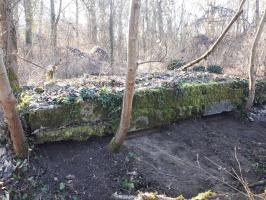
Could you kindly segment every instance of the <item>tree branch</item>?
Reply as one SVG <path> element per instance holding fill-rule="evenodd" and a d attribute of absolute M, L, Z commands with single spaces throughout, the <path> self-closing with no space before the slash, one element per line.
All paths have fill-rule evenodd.
<path fill-rule="evenodd" d="M 58 15 L 56 19 L 55 24 L 57 25 L 60 19 L 61 14 L 62 10 L 62 0 L 60 0 L 59 7 Z"/>
<path fill-rule="evenodd" d="M 19 55 L 17 55 L 17 57 L 24 61 L 29 63 L 33 65 L 46 71 L 48 70 L 44 67 L 34 62 L 23 57 Z"/>
<path fill-rule="evenodd" d="M 230 29 L 235 22 L 241 15 L 243 12 L 243 8 L 246 1 L 247 0 L 242 0 L 238 9 L 236 13 L 228 25 L 217 40 L 216 41 L 210 48 L 208 51 L 207 51 L 202 55 L 198 58 L 190 62 L 177 70 L 185 70 L 190 67 L 196 64 L 205 59 L 217 48 L 218 44 L 222 41 L 224 37 Z"/>
<path fill-rule="evenodd" d="M 149 63 L 162 63 L 165 59 L 167 57 L 168 51 L 168 47 L 166 41 L 165 43 L 165 55 L 159 60 L 151 60 L 142 62 L 138 62 L 137 64 L 138 66 L 141 65 Z"/>

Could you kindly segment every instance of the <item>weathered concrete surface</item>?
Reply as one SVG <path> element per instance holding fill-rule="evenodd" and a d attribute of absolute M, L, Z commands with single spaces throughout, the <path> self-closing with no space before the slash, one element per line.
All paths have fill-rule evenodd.
<path fill-rule="evenodd" d="M 215 82 L 196 84 L 182 84 L 172 87 L 141 88 L 136 90 L 133 103 L 133 111 L 130 131 L 140 130 L 157 127 L 175 122 L 182 119 L 192 118 L 216 114 L 242 108 L 245 103 L 247 92 L 247 82 L 243 81 L 231 81 L 229 82 Z M 37 143 L 41 143 L 50 141 L 71 140 L 85 140 L 92 136 L 99 136 L 114 133 L 118 126 L 120 116 L 122 99 L 122 91 L 115 91 L 104 89 L 97 92 L 88 89 L 80 92 L 80 96 L 67 102 L 56 105 L 27 110 L 24 115 L 27 120 L 30 129 L 35 138 Z M 261 104 L 266 102 L 266 83 L 261 81 L 258 85 L 258 90 L 256 98 L 256 103 Z"/>

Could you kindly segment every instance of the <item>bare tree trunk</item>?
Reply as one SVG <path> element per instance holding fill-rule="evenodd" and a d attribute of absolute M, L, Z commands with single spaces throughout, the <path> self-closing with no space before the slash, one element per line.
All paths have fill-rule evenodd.
<path fill-rule="evenodd" d="M 62 6 L 62 0 L 60 0 L 59 4 L 59 8 L 57 17 L 56 18 L 55 9 L 55 5 L 54 0 L 50 0 L 51 14 L 50 12 L 51 22 L 51 42 L 52 52 L 53 64 L 56 64 L 57 62 L 57 56 L 58 58 L 57 51 L 57 33 L 58 25 L 60 18 Z"/>
<path fill-rule="evenodd" d="M 43 46 L 42 42 L 43 32 L 42 33 L 43 27 L 43 20 L 44 8 L 44 4 L 43 0 L 40 0 L 40 6 L 39 21 L 38 33 L 39 37 L 38 35 L 39 43 L 39 55 L 41 60 L 43 57 Z"/>
<path fill-rule="evenodd" d="M 158 37 L 161 41 L 162 39 L 164 34 L 164 30 L 163 17 L 162 2 L 162 0 L 157 0 L 157 14 L 158 20 L 157 20 L 159 32 L 159 37 Z"/>
<path fill-rule="evenodd" d="M 261 20 L 255 36 L 252 47 L 250 56 L 249 71 L 249 97 L 246 106 L 246 110 L 248 111 L 252 108 L 254 101 L 255 97 L 256 85 L 256 73 L 257 69 L 255 66 L 255 61 L 258 44 L 263 32 L 265 26 L 266 20 L 266 11 L 265 9 L 264 14 Z"/>
<path fill-rule="evenodd" d="M 50 0 L 50 10 L 51 14 L 50 12 L 51 24 L 51 46 L 53 63 L 55 63 L 56 56 L 57 42 L 57 32 L 56 28 L 57 28 L 55 24 L 56 19 L 55 12 L 55 5 L 54 0 Z"/>
<path fill-rule="evenodd" d="M 92 43 L 97 44 L 98 40 L 98 29 L 97 25 L 96 10 L 96 2 L 93 0 L 82 0 L 82 1 L 85 6 L 87 10 L 87 16 L 88 32 L 88 36 L 91 42 L 94 42 Z"/>
<path fill-rule="evenodd" d="M 96 42 L 94 43 L 97 44 L 98 40 L 98 28 L 97 23 L 96 10 L 96 6 L 95 1 L 92 1 L 91 4 L 91 15 L 92 31 L 92 38 L 91 36 L 92 41 Z"/>
<path fill-rule="evenodd" d="M 77 47 L 79 44 L 79 0 L 76 0 L 76 33 Z"/>
<path fill-rule="evenodd" d="M 17 74 L 18 74 L 17 53 L 17 41 L 15 23 L 13 19 L 13 11 L 11 6 L 11 2 L 8 0 L 3 0 L 1 1 L 0 2 L 0 33 L 1 33 L 0 38 L 0 46 L 4 51 L 4 56 L 5 66 L 7 67 L 7 71 L 10 83 L 13 90 L 14 91 L 18 91 L 19 89 L 19 84 Z"/>
<path fill-rule="evenodd" d="M 192 61 L 180 68 L 178 69 L 181 70 L 185 70 L 190 67 L 196 64 L 205 59 L 217 48 L 218 44 L 222 41 L 224 37 L 230 29 L 232 26 L 240 16 L 243 12 L 243 7 L 246 1 L 247 0 L 242 0 L 242 1 L 238 9 L 238 10 L 228 25 L 217 40 L 216 41 L 210 48 L 208 51 L 207 51 L 202 55 L 198 58 Z"/>
<path fill-rule="evenodd" d="M 110 8 L 109 25 L 109 34 L 110 50 L 110 65 L 112 72 L 110 73 L 114 74 L 113 64 L 114 62 L 114 13 L 113 15 L 114 11 L 114 7 L 113 3 L 114 4 L 113 0 L 110 0 Z"/>
<path fill-rule="evenodd" d="M 26 26 L 25 39 L 26 45 L 30 46 L 32 45 L 32 41 L 33 25 L 33 20 L 32 5 L 32 1 L 30 0 L 24 0 L 24 6 L 25 16 Z"/>
<path fill-rule="evenodd" d="M 7 119 L 7 121 L 14 149 L 15 152 L 17 156 L 22 157 L 26 157 L 27 155 L 27 146 L 21 122 L 18 115 L 16 111 L 16 100 L 12 92 L 9 82 L 6 69 L 3 60 L 3 51 L 4 50 L 0 49 L 0 102 L 2 106 L 4 113 L 4 114 Z"/>
<path fill-rule="evenodd" d="M 131 0 L 131 8 L 129 22 L 128 46 L 128 57 L 127 55 L 128 63 L 128 69 L 126 83 L 126 87 L 124 93 L 122 111 L 121 115 L 121 119 L 118 131 L 115 136 L 112 140 L 110 144 L 110 147 L 112 151 L 118 151 L 121 147 L 127 135 L 127 133 L 129 129 L 132 110 L 132 104 L 134 92 L 134 88 L 137 70 L 138 65 L 137 62 L 137 57 L 138 53 L 137 48 L 138 40 L 139 18 L 140 12 L 141 0 Z"/>
<path fill-rule="evenodd" d="M 118 25 L 117 32 L 118 37 L 117 41 L 118 41 L 116 44 L 116 48 L 117 50 L 115 55 L 120 59 L 124 60 L 124 55 L 123 57 L 124 51 L 124 42 L 123 25 L 123 18 L 122 20 L 124 5 L 125 5 L 124 0 L 120 0 L 119 3 L 120 1 L 120 8 L 119 6 L 120 12 L 118 12 L 118 20 L 117 18 L 118 22 L 117 21 Z"/>
<path fill-rule="evenodd" d="M 259 0 L 256 0 L 255 11 L 255 22 L 256 26 L 259 26 L 260 18 L 260 4 Z"/>

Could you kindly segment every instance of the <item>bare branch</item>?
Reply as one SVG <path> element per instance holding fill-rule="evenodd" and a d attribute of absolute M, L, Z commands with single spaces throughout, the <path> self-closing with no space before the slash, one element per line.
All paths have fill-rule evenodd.
<path fill-rule="evenodd" d="M 48 70 L 44 67 L 34 62 L 23 57 L 19 55 L 17 55 L 17 57 L 24 61 L 29 63 L 37 67 L 47 71 Z"/>
<path fill-rule="evenodd" d="M 60 0 L 59 7 L 58 15 L 56 19 L 55 24 L 57 25 L 60 19 L 61 14 L 62 10 L 62 0 Z"/>
<path fill-rule="evenodd" d="M 137 65 L 141 65 L 149 63 L 162 63 L 165 59 L 167 57 L 168 51 L 168 47 L 166 41 L 165 44 L 165 55 L 159 60 L 151 60 L 142 62 L 138 62 Z"/>
<path fill-rule="evenodd" d="M 190 62 L 177 70 L 185 70 L 190 67 L 196 64 L 205 59 L 217 48 L 218 44 L 222 41 L 224 37 L 230 29 L 235 22 L 241 15 L 243 12 L 243 8 L 246 1 L 247 0 L 242 0 L 242 1 L 236 13 L 228 25 L 217 40 L 216 41 L 210 48 L 210 49 L 203 54 L 203 55 L 196 59 Z"/>

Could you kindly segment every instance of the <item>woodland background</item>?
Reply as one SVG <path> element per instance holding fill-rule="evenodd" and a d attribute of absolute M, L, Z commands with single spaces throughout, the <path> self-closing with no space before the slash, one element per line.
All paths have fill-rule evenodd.
<path fill-rule="evenodd" d="M 121 75 L 126 73 L 127 36 L 129 0 L 22 0 L 14 3 L 13 11 L 17 33 L 18 49 L 18 55 L 32 61 L 46 68 L 55 63 L 60 63 L 56 73 L 56 78 L 67 78 L 79 76 L 85 73 L 99 74 L 100 73 Z M 208 48 L 219 36 L 234 14 L 240 2 L 239 0 L 230 1 L 226 0 L 187 1 L 165 0 L 143 0 L 141 11 L 139 42 L 139 59 L 143 61 L 157 59 L 164 56 L 167 48 L 167 55 L 164 63 L 149 63 L 139 66 L 139 73 L 161 72 L 165 70 L 165 66 L 168 61 L 174 59 L 189 61 L 205 52 Z M 243 14 L 216 50 L 202 65 L 214 64 L 222 66 L 226 74 L 233 74 L 243 77 L 247 76 L 249 52 L 254 34 L 265 5 L 264 1 L 255 0 L 246 2 Z M 22 84 L 29 84 L 43 80 L 46 71 L 19 59 L 19 79 Z M 266 65 L 265 51 L 259 51 L 258 74 L 262 76 Z M 107 53 L 100 56 L 94 52 L 99 48 Z M 265 48 L 265 35 L 260 43 L 261 49 Z"/>

